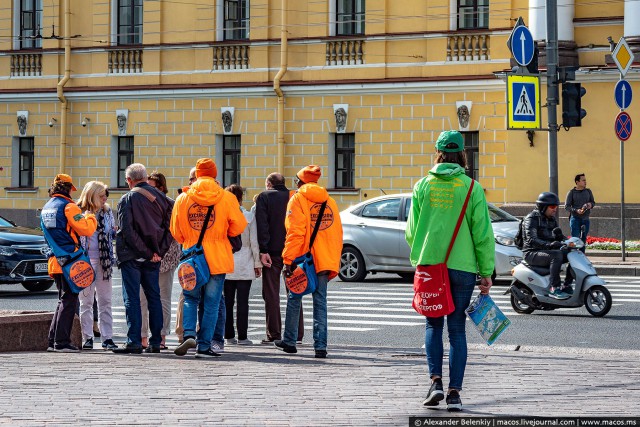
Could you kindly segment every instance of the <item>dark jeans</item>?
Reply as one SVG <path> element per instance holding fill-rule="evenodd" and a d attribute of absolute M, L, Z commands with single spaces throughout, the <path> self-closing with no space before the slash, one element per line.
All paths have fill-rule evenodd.
<path fill-rule="evenodd" d="M 449 351 L 449 388 L 461 391 L 466 367 L 468 353 L 465 327 L 466 317 L 465 310 L 469 305 L 476 284 L 476 274 L 458 270 L 448 269 L 451 293 L 455 308 L 454 312 L 446 316 L 447 327 L 450 346 Z M 440 317 L 426 317 L 425 347 L 430 377 L 437 376 L 442 376 L 442 369 L 444 353 L 443 344 L 443 333 L 445 316 Z"/>
<path fill-rule="evenodd" d="M 248 327 L 249 301 L 249 296 L 252 283 L 252 280 L 226 280 L 224 284 L 224 294 L 226 305 L 226 311 L 225 338 L 230 339 L 235 337 L 233 309 L 234 311 L 235 297 L 237 293 L 237 324 L 238 340 L 246 340 Z"/>
<path fill-rule="evenodd" d="M 579 218 L 571 215 L 570 220 L 571 237 L 578 237 L 582 238 L 583 242 L 585 243 L 585 247 L 581 248 L 581 251 L 585 252 L 586 248 L 586 242 L 589 231 L 590 225 L 590 220 L 587 218 Z M 581 229 L 584 225 L 584 232 L 581 236 Z"/>
<path fill-rule="evenodd" d="M 78 302 L 78 295 L 72 292 L 62 274 L 54 274 L 53 276 L 58 292 L 58 303 L 51 322 L 48 338 L 49 346 L 63 347 L 70 344 L 70 337 L 73 324 L 73 320 L 77 310 Z"/>
<path fill-rule="evenodd" d="M 280 279 L 283 266 L 283 260 L 281 256 L 271 255 L 272 265 L 270 268 L 264 267 L 262 270 L 263 277 L 262 296 L 265 302 L 266 324 L 266 331 L 267 339 L 271 341 L 277 340 L 281 340 L 282 322 L 280 306 Z M 304 323 L 302 306 L 301 304 L 300 311 L 298 334 L 298 341 L 302 341 L 304 334 Z"/>
<path fill-rule="evenodd" d="M 147 299 L 149 314 L 149 323 L 151 334 L 149 341 L 149 346 L 159 347 L 161 342 L 161 331 L 163 324 L 163 317 L 159 286 L 159 276 L 160 262 L 142 261 L 129 260 L 120 264 L 122 279 L 122 289 L 128 330 L 127 335 L 127 347 L 141 348 L 141 331 L 142 321 L 140 299 L 140 289 L 141 285 Z"/>
<path fill-rule="evenodd" d="M 550 287 L 554 289 L 560 287 L 561 280 L 560 275 L 562 264 L 568 261 L 566 252 L 562 250 L 540 250 L 538 251 L 531 251 L 526 253 L 524 258 L 527 263 L 532 266 L 545 267 L 550 269 Z M 569 271 L 567 273 L 567 281 L 570 277 Z"/>

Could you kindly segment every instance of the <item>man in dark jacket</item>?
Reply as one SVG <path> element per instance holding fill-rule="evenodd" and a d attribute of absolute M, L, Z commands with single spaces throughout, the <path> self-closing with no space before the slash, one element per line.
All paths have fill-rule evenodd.
<path fill-rule="evenodd" d="M 117 214 L 119 226 L 116 236 L 116 252 L 123 283 L 122 289 L 128 330 L 126 346 L 113 351 L 117 353 L 141 353 L 141 322 L 140 289 L 141 285 L 148 302 L 149 320 L 151 335 L 147 352 L 160 353 L 161 331 L 163 321 L 159 287 L 159 275 L 160 261 L 169 249 L 171 238 L 169 229 L 172 207 L 170 200 L 156 189 L 147 183 L 147 174 L 145 166 L 137 162 L 126 167 L 125 174 L 127 183 L 131 191 L 123 195 L 118 204 Z"/>
<path fill-rule="evenodd" d="M 256 216 L 257 234 L 261 261 L 263 265 L 263 278 L 262 295 L 265 302 L 266 324 L 266 339 L 262 340 L 263 344 L 271 343 L 276 340 L 281 340 L 282 321 L 280 307 L 280 277 L 283 267 L 282 253 L 284 248 L 286 233 L 285 224 L 286 210 L 290 197 L 290 192 L 285 185 L 285 180 L 281 173 L 274 172 L 267 177 L 265 182 L 266 190 L 259 195 L 256 201 Z M 301 308 L 297 341 L 302 341 L 304 330 L 304 326 Z"/>
<path fill-rule="evenodd" d="M 590 225 L 590 221 L 589 217 L 591 209 L 595 206 L 595 203 L 592 191 L 586 187 L 587 183 L 585 174 L 579 174 L 575 176 L 575 187 L 568 192 L 566 197 L 565 208 L 569 213 L 570 217 L 571 237 L 579 237 L 584 241 L 585 245 L 581 250 L 585 252 L 586 242 Z"/>
<path fill-rule="evenodd" d="M 567 251 L 562 249 L 563 243 L 557 240 L 565 238 L 554 229 L 559 230 L 556 215 L 559 203 L 559 198 L 555 193 L 545 192 L 540 194 L 536 202 L 536 208 L 523 219 L 524 242 L 523 250 L 525 262 L 532 266 L 545 267 L 550 268 L 550 281 L 549 296 L 561 299 L 569 298 L 573 291 L 570 285 L 571 281 L 571 275 L 568 269 L 564 286 L 561 286 L 560 272 L 563 263 L 567 262 Z"/>

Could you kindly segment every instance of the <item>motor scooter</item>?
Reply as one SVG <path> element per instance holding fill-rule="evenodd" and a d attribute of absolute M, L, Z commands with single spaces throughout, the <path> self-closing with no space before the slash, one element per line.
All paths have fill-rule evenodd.
<path fill-rule="evenodd" d="M 584 253 L 580 250 L 585 245 L 579 237 L 572 237 L 562 242 L 568 251 L 567 258 L 575 279 L 572 286 L 573 292 L 569 298 L 560 299 L 550 293 L 550 270 L 547 268 L 528 265 L 524 260 L 511 270 L 514 279 L 505 294 L 511 294 L 511 304 L 515 312 L 522 314 L 529 314 L 537 310 L 552 310 L 560 308 L 574 308 L 584 305 L 588 312 L 595 317 L 605 316 L 612 307 L 612 298 L 604 280 L 598 277 L 595 269 Z"/>

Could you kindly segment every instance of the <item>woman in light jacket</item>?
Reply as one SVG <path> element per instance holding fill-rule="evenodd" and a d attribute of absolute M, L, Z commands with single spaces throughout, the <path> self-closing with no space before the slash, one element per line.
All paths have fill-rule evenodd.
<path fill-rule="evenodd" d="M 77 204 L 83 212 L 94 213 L 97 220 L 97 229 L 90 237 L 80 237 L 81 244 L 88 254 L 95 272 L 95 282 L 89 287 L 84 289 L 79 293 L 81 329 L 84 340 L 83 350 L 89 350 L 93 348 L 93 309 L 94 297 L 97 301 L 99 329 L 101 333 L 102 349 L 111 350 L 118 348 L 112 340 L 113 335 L 112 328 L 113 323 L 112 312 L 112 271 L 115 264 L 115 258 L 113 250 L 113 241 L 116 231 L 115 220 L 111 209 L 106 202 L 109 195 L 107 187 L 102 181 L 90 181 L 84 187 Z"/>
<path fill-rule="evenodd" d="M 247 221 L 248 225 L 241 235 L 242 243 L 242 248 L 234 254 L 234 273 L 227 274 L 224 284 L 224 293 L 226 308 L 225 339 L 227 344 L 249 345 L 253 343 L 247 338 L 250 288 L 253 280 L 261 276 L 262 265 L 260 261 L 257 237 L 257 227 L 254 212 L 246 210 L 242 205 L 244 189 L 240 185 L 234 184 L 224 189 L 235 195 L 240 205 L 241 210 Z M 234 330 L 233 314 L 234 301 L 237 294 L 237 339 Z"/>

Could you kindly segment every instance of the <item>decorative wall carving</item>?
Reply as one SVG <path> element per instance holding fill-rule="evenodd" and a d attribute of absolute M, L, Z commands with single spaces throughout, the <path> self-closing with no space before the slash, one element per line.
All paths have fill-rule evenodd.
<path fill-rule="evenodd" d="M 17 122 L 18 126 L 19 136 L 23 137 L 26 136 L 27 131 L 28 119 L 29 114 L 28 111 L 17 111 Z"/>
<path fill-rule="evenodd" d="M 456 103 L 459 128 L 460 131 L 465 131 L 469 130 L 469 126 L 470 122 L 472 102 L 470 101 L 457 101 Z"/>
<path fill-rule="evenodd" d="M 116 110 L 116 115 L 118 130 L 118 135 L 121 136 L 126 136 L 127 134 L 128 109 L 123 109 L 121 110 Z"/>
<path fill-rule="evenodd" d="M 335 123 L 336 133 L 345 133 L 346 129 L 347 122 L 348 116 L 348 104 L 334 104 L 333 107 L 334 107 Z"/>
<path fill-rule="evenodd" d="M 221 107 L 221 115 L 223 126 L 223 130 L 225 135 L 227 134 L 231 134 L 233 129 L 234 107 Z"/>

